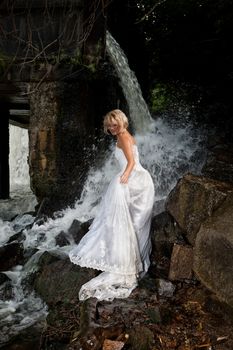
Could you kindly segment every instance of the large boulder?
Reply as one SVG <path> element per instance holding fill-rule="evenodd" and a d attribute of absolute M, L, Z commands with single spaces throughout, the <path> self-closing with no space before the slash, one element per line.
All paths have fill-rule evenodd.
<path fill-rule="evenodd" d="M 214 211 L 221 206 L 221 205 L 226 199 L 229 194 L 233 192 L 233 185 L 201 176 L 197 176 L 190 174 L 186 174 L 179 182 L 169 195 L 166 204 L 166 209 L 173 217 L 185 233 L 188 242 L 193 245 L 195 244 L 196 235 L 201 225 L 207 218 L 211 216 Z"/>
<path fill-rule="evenodd" d="M 66 303 L 78 298 L 78 293 L 81 285 L 85 283 L 96 275 L 97 271 L 92 269 L 82 268 L 79 266 L 72 264 L 68 258 L 61 259 L 46 252 L 40 257 L 39 264 L 40 267 L 35 278 L 34 282 L 34 286 L 36 291 L 48 305 L 54 305 L 60 302 L 66 302 Z"/>
<path fill-rule="evenodd" d="M 233 307 L 233 194 L 230 194 L 219 208 L 202 225 L 197 235 L 194 251 L 194 270 L 198 278 L 222 300 Z"/>

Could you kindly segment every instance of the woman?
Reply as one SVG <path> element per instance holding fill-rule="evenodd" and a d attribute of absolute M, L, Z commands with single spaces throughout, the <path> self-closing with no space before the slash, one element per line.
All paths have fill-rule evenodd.
<path fill-rule="evenodd" d="M 82 286 L 79 293 L 79 299 L 84 300 L 90 297 L 95 297 L 101 300 L 111 300 L 115 298 L 126 298 L 137 285 L 137 279 L 146 273 L 150 264 L 149 257 L 151 250 L 151 244 L 149 236 L 151 216 L 154 200 L 154 187 L 150 174 L 140 165 L 137 146 L 134 138 L 128 131 L 128 120 L 124 113 L 120 110 L 116 109 L 108 113 L 104 119 L 104 132 L 109 132 L 117 138 L 115 150 L 115 155 L 119 163 L 121 170 L 113 179 L 109 185 L 100 205 L 99 211 L 87 233 L 76 247 L 69 254 L 70 260 L 74 263 L 84 267 L 88 267 L 103 271 L 102 273 Z"/>

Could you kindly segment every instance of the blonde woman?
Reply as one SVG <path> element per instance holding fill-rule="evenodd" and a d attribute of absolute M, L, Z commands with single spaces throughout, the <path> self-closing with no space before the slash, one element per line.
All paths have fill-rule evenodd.
<path fill-rule="evenodd" d="M 115 109 L 107 114 L 104 119 L 104 131 L 116 137 L 115 156 L 119 163 L 120 171 L 111 181 L 100 205 L 99 211 L 87 233 L 76 247 L 71 251 L 69 255 L 72 262 L 81 266 L 92 268 L 103 271 L 103 272 L 82 286 L 79 293 L 79 299 L 84 300 L 90 297 L 95 297 L 100 300 L 112 300 L 115 298 L 125 298 L 129 296 L 132 291 L 137 285 L 138 278 L 142 277 L 147 271 L 150 263 L 149 258 L 151 250 L 151 244 L 149 235 L 151 216 L 154 200 L 154 186 L 150 175 L 146 169 L 140 164 L 138 151 L 135 138 L 128 132 L 128 120 L 125 114 L 121 110 Z"/>

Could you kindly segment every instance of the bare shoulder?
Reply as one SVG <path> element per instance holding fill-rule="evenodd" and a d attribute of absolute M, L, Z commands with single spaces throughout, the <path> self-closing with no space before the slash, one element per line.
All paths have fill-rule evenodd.
<path fill-rule="evenodd" d="M 118 136 L 118 143 L 119 147 L 125 147 L 129 146 L 133 144 L 136 144 L 136 142 L 133 136 L 127 131 L 128 132 L 123 133 Z"/>

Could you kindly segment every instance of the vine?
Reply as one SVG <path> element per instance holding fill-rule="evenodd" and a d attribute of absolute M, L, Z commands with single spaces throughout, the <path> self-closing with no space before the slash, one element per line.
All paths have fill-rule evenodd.
<path fill-rule="evenodd" d="M 36 17 L 34 10 L 37 0 L 32 1 L 4 0 L 0 6 L 0 61 L 1 70 L 6 76 L 14 64 L 18 67 L 20 75 L 27 66 L 39 65 L 42 69 L 44 73 L 39 82 L 38 86 L 62 63 L 71 65 L 76 68 L 76 72 L 86 67 L 83 61 L 83 49 L 93 30 L 95 24 L 100 16 L 106 17 L 106 9 L 113 0 L 94 0 L 90 1 L 66 0 L 44 0 L 43 5 L 38 1 L 40 12 L 40 18 Z M 96 47 L 94 54 L 99 54 L 99 43 L 97 41 L 98 51 Z M 91 71 L 95 70 L 92 63 L 90 66 L 86 65 Z M 57 29 L 57 35 L 49 35 L 55 29 Z M 9 47 L 12 51 L 11 44 L 14 49 L 9 56 Z M 24 18 L 24 26 L 22 29 L 22 15 Z M 8 52 L 6 61 L 6 56 L 5 52 Z"/>

